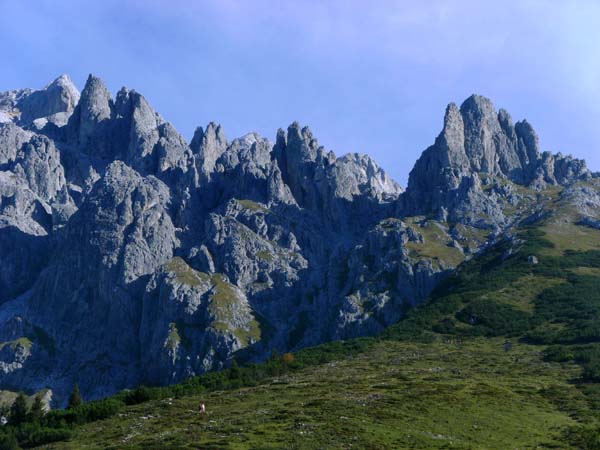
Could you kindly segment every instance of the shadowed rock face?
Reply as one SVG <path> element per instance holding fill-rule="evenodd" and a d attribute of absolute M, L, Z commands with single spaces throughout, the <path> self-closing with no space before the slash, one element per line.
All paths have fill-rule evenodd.
<path fill-rule="evenodd" d="M 29 390 L 52 387 L 55 402 L 62 403 L 76 382 L 86 398 L 97 398 L 140 383 L 172 383 L 201 372 L 226 366 L 232 360 L 261 360 L 274 350 L 287 351 L 329 340 L 375 333 L 401 318 L 407 306 L 420 303 L 440 280 L 488 241 L 471 237 L 487 229 L 500 233 L 519 217 L 507 213 L 527 200 L 513 186 L 522 185 L 534 190 L 592 177 L 581 160 L 540 152 L 535 133 L 526 121 L 513 125 L 509 115 L 482 97 L 472 96 L 460 108 L 448 106 L 442 133 L 415 164 L 406 193 L 367 155 L 351 154 L 339 157 L 321 147 L 308 128 L 295 123 L 277 132 L 274 143 L 253 132 L 229 142 L 219 124 L 198 127 L 190 144 L 135 91 L 122 88 L 114 99 L 100 79 L 90 75 L 81 94 L 64 75 L 41 91 L 23 90 L 0 93 L 0 342 L 12 342 L 0 356 L 0 386 Z M 598 196 L 594 188 L 573 186 L 565 195 L 596 223 L 598 218 L 591 212 Z"/>

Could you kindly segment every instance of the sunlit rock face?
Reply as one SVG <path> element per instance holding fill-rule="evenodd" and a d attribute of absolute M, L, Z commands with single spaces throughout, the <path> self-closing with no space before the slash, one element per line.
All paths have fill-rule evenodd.
<path fill-rule="evenodd" d="M 502 185 L 506 186 L 506 181 L 540 190 L 550 185 L 565 185 L 577 180 L 585 180 L 593 177 L 584 161 L 560 154 L 554 155 L 548 152 L 540 152 L 537 135 L 530 124 L 524 120 L 514 124 L 508 112 L 502 109 L 497 111 L 489 99 L 473 94 L 458 108 L 453 102 L 447 107 L 442 131 L 432 146 L 425 150 L 410 173 L 407 191 L 402 200 L 402 209 L 405 214 L 426 214 L 430 213 L 446 215 L 452 220 L 473 223 L 481 222 L 483 215 L 490 226 L 503 226 L 511 219 L 503 214 L 505 200 L 516 202 L 505 192 L 500 192 Z M 495 183 L 494 191 L 497 195 L 487 195 L 483 187 L 488 182 Z"/>

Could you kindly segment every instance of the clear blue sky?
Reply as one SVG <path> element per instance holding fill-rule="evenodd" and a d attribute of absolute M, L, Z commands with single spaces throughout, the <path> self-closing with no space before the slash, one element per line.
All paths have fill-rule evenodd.
<path fill-rule="evenodd" d="M 591 169 L 600 171 L 600 2 L 557 0 L 448 0 L 404 1 L 220 0 L 208 1 L 174 0 L 0 0 L 1 90 L 23 87 L 40 88 L 57 76 L 67 72 L 81 89 L 89 72 L 104 78 L 113 93 L 124 85 L 142 92 L 156 109 L 190 140 L 194 128 L 213 120 L 222 124 L 229 139 L 253 130 L 273 139 L 277 128 L 296 120 L 309 125 L 323 146 L 340 154 L 355 151 L 372 155 L 390 174 L 404 185 L 414 161 L 440 131 L 445 105 L 451 101 L 460 102 L 473 92 L 488 96 L 517 120 L 526 117 L 537 130 L 544 150 L 560 151 L 586 158 Z"/>

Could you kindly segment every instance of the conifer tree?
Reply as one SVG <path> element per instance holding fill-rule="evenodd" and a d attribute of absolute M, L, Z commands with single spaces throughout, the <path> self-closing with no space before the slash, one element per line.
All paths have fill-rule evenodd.
<path fill-rule="evenodd" d="M 27 421 L 28 415 L 28 410 L 26 397 L 23 393 L 19 393 L 17 397 L 10 410 L 9 421 L 10 425 L 19 425 Z"/>
<path fill-rule="evenodd" d="M 229 378 L 232 379 L 239 379 L 241 374 L 238 363 L 237 362 L 235 358 L 232 361 L 229 373 Z"/>
<path fill-rule="evenodd" d="M 31 407 L 29 414 L 32 422 L 39 422 L 44 414 L 44 407 L 42 398 L 42 394 L 37 394 Z"/>
<path fill-rule="evenodd" d="M 83 404 L 83 402 L 79 388 L 77 384 L 76 383 L 69 399 L 68 405 L 68 409 L 73 409 Z"/>

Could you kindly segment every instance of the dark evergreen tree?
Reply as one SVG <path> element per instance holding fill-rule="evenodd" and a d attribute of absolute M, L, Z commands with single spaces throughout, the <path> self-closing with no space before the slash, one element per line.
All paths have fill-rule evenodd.
<path fill-rule="evenodd" d="M 239 379 L 241 374 L 239 366 L 235 358 L 232 361 L 231 366 L 229 372 L 229 378 L 232 379 Z"/>
<path fill-rule="evenodd" d="M 44 414 L 44 407 L 41 394 L 37 394 L 31 407 L 29 415 L 32 422 L 39 423 Z"/>
<path fill-rule="evenodd" d="M 78 386 L 76 383 L 70 396 L 68 404 L 68 409 L 73 409 L 83 404 L 83 400 Z"/>
<path fill-rule="evenodd" d="M 9 424 L 17 426 L 27 421 L 28 417 L 28 410 L 26 397 L 23 393 L 19 393 L 17 397 L 10 410 L 9 420 Z"/>

